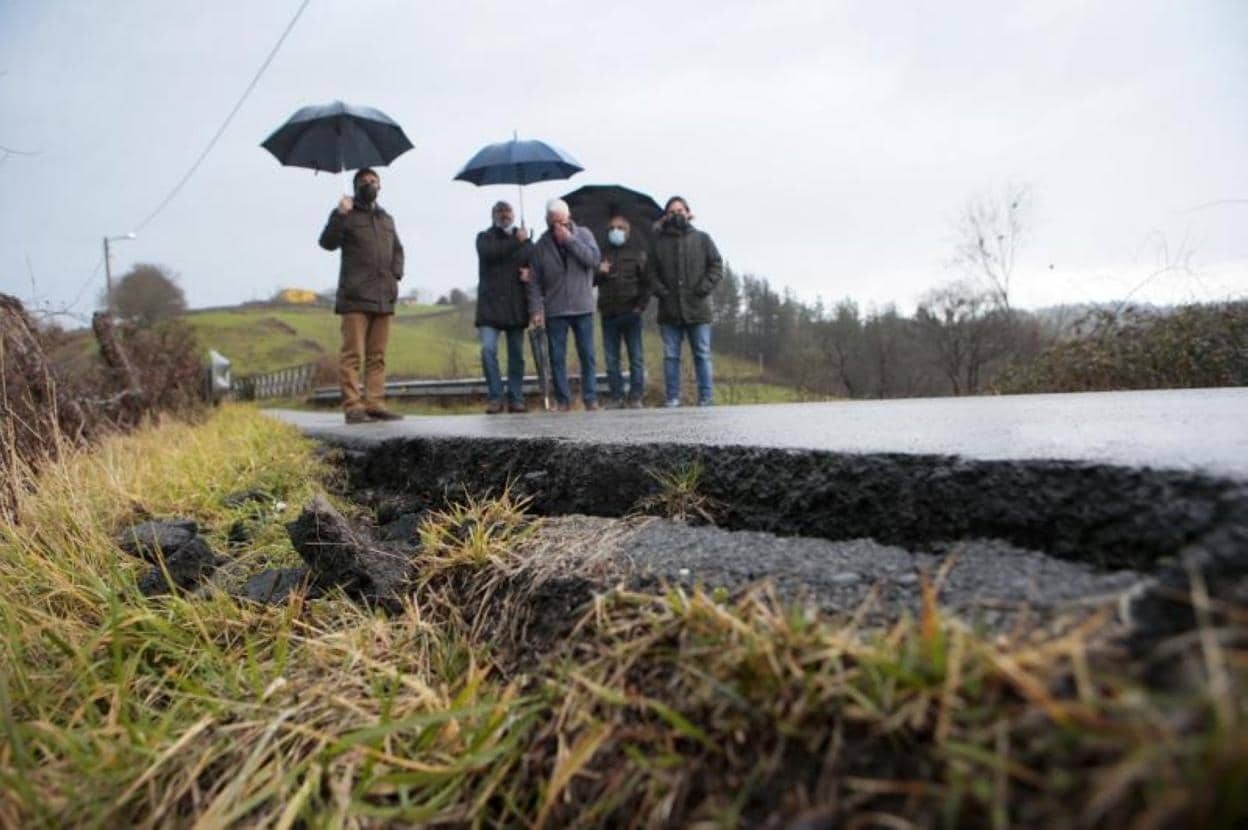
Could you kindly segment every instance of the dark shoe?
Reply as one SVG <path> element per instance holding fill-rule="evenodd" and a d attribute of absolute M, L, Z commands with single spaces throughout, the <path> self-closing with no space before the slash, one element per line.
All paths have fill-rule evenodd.
<path fill-rule="evenodd" d="M 345 410 L 345 420 L 346 424 L 350 425 L 367 423 L 371 420 L 365 410 L 361 408 Z"/>
<path fill-rule="evenodd" d="M 597 411 L 602 409 L 602 407 L 597 400 L 593 400 L 584 402 L 584 411 Z"/>
<path fill-rule="evenodd" d="M 555 406 L 555 411 L 563 413 L 570 411 L 570 407 L 569 403 L 563 402 L 557 402 Z"/>
<path fill-rule="evenodd" d="M 499 400 L 488 401 L 485 411 L 486 414 L 500 414 L 503 410 L 503 402 Z"/>
<path fill-rule="evenodd" d="M 625 409 L 625 402 L 621 399 L 610 399 L 604 406 L 605 409 L 610 410 Z"/>
<path fill-rule="evenodd" d="M 627 407 L 630 409 L 644 409 L 644 404 L 641 399 L 632 399 L 628 401 Z"/>
<path fill-rule="evenodd" d="M 365 410 L 367 417 L 375 421 L 395 421 L 402 420 L 405 416 L 382 408 L 375 408 Z"/>
<path fill-rule="evenodd" d="M 524 402 L 509 402 L 507 405 L 507 411 L 510 413 L 527 413 L 527 407 Z"/>

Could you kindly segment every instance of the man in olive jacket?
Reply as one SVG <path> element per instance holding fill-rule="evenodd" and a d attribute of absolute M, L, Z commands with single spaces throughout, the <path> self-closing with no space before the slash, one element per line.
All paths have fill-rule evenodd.
<path fill-rule="evenodd" d="M 375 202 L 381 188 L 379 178 L 372 169 L 362 168 L 356 172 L 353 181 L 355 197 L 344 196 L 331 214 L 319 240 L 321 247 L 330 251 L 341 249 L 341 264 L 334 312 L 341 316 L 342 349 L 340 354 L 339 377 L 346 422 L 352 424 L 375 420 L 396 420 L 402 417 L 385 409 L 385 351 L 404 266 L 404 252 L 392 217 Z M 365 391 L 361 400 L 359 381 L 361 361 L 365 371 Z"/>
<path fill-rule="evenodd" d="M 711 236 L 691 226 L 693 218 L 686 200 L 678 195 L 668 200 L 648 264 L 652 289 L 659 299 L 658 316 L 663 343 L 665 379 L 665 407 L 680 406 L 680 366 L 682 341 L 688 338 L 693 356 L 699 406 L 710 406 L 713 400 L 711 346 L 712 305 L 710 295 L 723 275 L 722 260 Z"/>
<path fill-rule="evenodd" d="M 609 405 L 612 409 L 625 407 L 624 385 L 621 367 L 621 340 L 627 348 L 629 365 L 628 408 L 642 408 L 645 379 L 642 337 L 643 323 L 642 315 L 651 297 L 645 245 L 633 236 L 630 222 L 626 217 L 615 215 L 609 218 L 607 230 L 607 246 L 595 277 L 603 341 L 603 348 L 611 400 Z"/>
<path fill-rule="evenodd" d="M 476 235 L 476 246 L 479 262 L 479 275 L 475 321 L 481 345 L 482 366 L 487 385 L 487 414 L 497 414 L 504 409 L 504 393 L 498 358 L 499 334 L 505 335 L 507 347 L 507 410 L 513 412 L 524 412 L 523 384 L 524 372 L 524 333 L 529 321 L 525 286 L 522 280 L 522 269 L 526 268 L 532 248 L 527 229 L 514 227 L 514 211 L 509 203 L 500 200 L 492 207 L 490 227 Z"/>

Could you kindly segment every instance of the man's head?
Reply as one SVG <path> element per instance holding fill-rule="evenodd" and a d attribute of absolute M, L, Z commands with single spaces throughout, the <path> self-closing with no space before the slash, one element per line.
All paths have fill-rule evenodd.
<path fill-rule="evenodd" d="M 548 227 L 552 228 L 556 225 L 570 225 L 570 208 L 565 201 L 561 199 L 551 199 L 546 204 L 546 220 Z"/>
<path fill-rule="evenodd" d="M 353 175 L 353 187 L 355 191 L 355 199 L 366 204 L 370 204 L 375 201 L 380 190 L 380 180 L 378 174 L 370 168 L 361 168 Z"/>
<path fill-rule="evenodd" d="M 507 201 L 497 201 L 492 208 L 491 213 L 493 225 L 505 231 L 509 230 L 514 225 L 514 212 L 512 207 Z"/>
<path fill-rule="evenodd" d="M 617 214 L 610 217 L 607 228 L 607 237 L 609 242 L 617 247 L 624 245 L 628 238 L 631 230 L 631 226 L 629 220 L 623 216 Z"/>
<path fill-rule="evenodd" d="M 674 195 L 668 199 L 665 205 L 663 221 L 666 226 L 681 230 L 687 228 L 693 217 L 686 200 L 682 196 Z"/>

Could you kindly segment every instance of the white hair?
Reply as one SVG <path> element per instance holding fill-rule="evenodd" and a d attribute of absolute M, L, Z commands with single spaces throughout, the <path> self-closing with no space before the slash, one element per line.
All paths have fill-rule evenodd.
<path fill-rule="evenodd" d="M 557 215 L 570 216 L 570 211 L 568 204 L 563 199 L 556 198 L 549 200 L 546 204 L 546 215 Z"/>

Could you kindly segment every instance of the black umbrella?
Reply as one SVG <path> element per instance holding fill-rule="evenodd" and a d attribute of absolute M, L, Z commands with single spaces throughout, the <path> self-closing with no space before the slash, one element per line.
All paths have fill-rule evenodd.
<path fill-rule="evenodd" d="M 513 140 L 488 145 L 477 152 L 454 178 L 480 186 L 498 184 L 514 184 L 520 186 L 542 181 L 566 179 L 583 170 L 582 166 L 565 151 L 546 142 L 537 140 L 520 140 L 513 136 Z M 520 193 L 521 218 L 523 223 L 523 189 Z"/>
<path fill-rule="evenodd" d="M 387 165 L 413 146 L 398 124 L 382 112 L 370 107 L 349 105 L 337 100 L 329 104 L 307 106 L 300 109 L 260 145 L 273 154 L 282 165 L 336 173 L 346 170 Z"/>
<path fill-rule="evenodd" d="M 642 239 L 649 239 L 652 231 L 652 225 L 663 213 L 662 209 L 654 199 L 643 193 L 618 185 L 586 185 L 563 196 L 575 221 L 590 228 L 600 236 L 604 235 L 608 220 L 615 215 L 620 215 L 628 220 L 633 229 Z"/>

